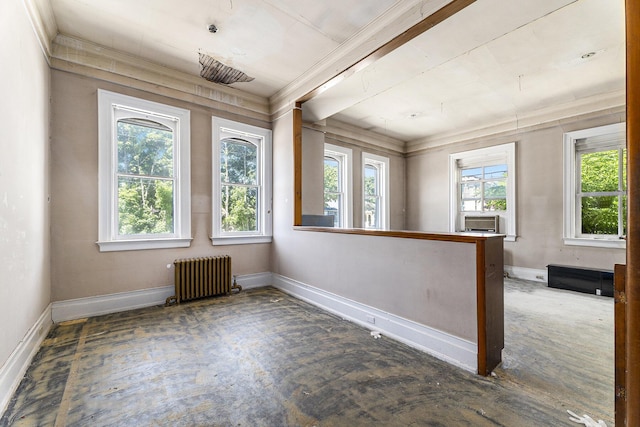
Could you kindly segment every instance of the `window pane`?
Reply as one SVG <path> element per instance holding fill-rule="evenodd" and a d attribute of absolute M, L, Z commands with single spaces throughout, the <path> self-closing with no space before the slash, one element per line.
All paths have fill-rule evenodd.
<path fill-rule="evenodd" d="M 258 147 L 254 144 L 239 138 L 227 138 L 220 141 L 220 179 L 224 182 L 231 184 L 237 184 L 258 185 Z"/>
<path fill-rule="evenodd" d="M 502 199 L 485 199 L 484 204 L 484 210 L 487 211 L 506 211 L 507 209 L 507 202 L 506 198 Z"/>
<path fill-rule="evenodd" d="M 365 196 L 364 200 L 365 206 L 364 210 L 365 216 L 365 228 L 380 228 L 379 219 L 379 198 L 374 196 Z"/>
<path fill-rule="evenodd" d="M 478 168 L 461 169 L 461 180 L 462 182 L 473 181 L 477 181 L 481 179 L 482 179 L 482 168 L 478 167 Z"/>
<path fill-rule="evenodd" d="M 484 198 L 506 198 L 506 183 L 505 179 L 500 181 L 486 181 L 484 187 Z"/>
<path fill-rule="evenodd" d="M 375 195 L 379 194 L 378 189 L 378 169 L 372 165 L 366 164 L 364 170 L 364 195 Z"/>
<path fill-rule="evenodd" d="M 164 177 L 173 177 L 173 131 L 160 123 L 145 120 L 133 119 L 124 119 L 117 122 L 117 130 L 118 172 L 127 174 Z"/>
<path fill-rule="evenodd" d="M 257 231 L 258 227 L 258 211 L 257 207 L 258 195 L 258 189 L 254 187 L 222 185 L 221 215 L 222 229 L 225 232 L 234 232 Z"/>
<path fill-rule="evenodd" d="M 507 178 L 507 166 L 508 165 L 504 164 L 489 166 L 484 167 L 484 178 L 486 179 Z"/>
<path fill-rule="evenodd" d="M 334 218 L 334 227 L 340 227 L 341 223 L 340 219 L 341 217 L 340 208 L 342 201 L 342 196 L 338 193 L 325 193 L 324 198 L 324 215 L 332 215 Z"/>
<path fill-rule="evenodd" d="M 599 234 L 618 235 L 618 196 L 596 196 L 594 197 L 582 197 L 582 234 Z"/>
<path fill-rule="evenodd" d="M 481 201 L 479 200 L 462 200 L 461 205 L 461 211 L 466 212 L 474 212 L 481 211 L 482 209 Z"/>
<path fill-rule="evenodd" d="M 126 177 L 120 176 L 118 180 L 118 232 L 121 235 L 174 233 L 173 218 L 173 181 L 169 180 Z"/>
<path fill-rule="evenodd" d="M 469 182 L 461 184 L 461 194 L 463 199 L 477 198 L 481 198 L 481 182 Z"/>
<path fill-rule="evenodd" d="M 593 192 L 618 191 L 618 164 L 619 158 L 617 149 L 611 150 L 581 154 L 581 169 L 580 173 L 581 179 L 581 192 Z"/>
<path fill-rule="evenodd" d="M 623 163 L 622 172 L 622 189 L 626 191 L 627 189 L 627 150 L 625 147 L 622 151 L 622 159 Z"/>
<path fill-rule="evenodd" d="M 339 191 L 340 184 L 339 163 L 337 160 L 329 157 L 324 157 L 324 191 L 335 192 Z"/>

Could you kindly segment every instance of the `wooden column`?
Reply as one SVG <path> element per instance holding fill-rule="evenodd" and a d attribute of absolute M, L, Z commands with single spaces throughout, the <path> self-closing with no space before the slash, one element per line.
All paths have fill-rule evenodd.
<path fill-rule="evenodd" d="M 626 426 L 640 426 L 640 86 L 640 0 L 626 0 L 626 56 L 627 78 L 626 91 L 627 127 L 628 183 L 628 210 L 626 291 L 627 301 L 626 314 L 627 320 L 626 329 L 626 386 L 627 390 L 626 421 Z"/>
<path fill-rule="evenodd" d="M 293 225 L 298 226 L 302 225 L 302 114 L 301 103 L 297 102 L 293 111 L 293 146 L 294 168 L 294 208 Z"/>

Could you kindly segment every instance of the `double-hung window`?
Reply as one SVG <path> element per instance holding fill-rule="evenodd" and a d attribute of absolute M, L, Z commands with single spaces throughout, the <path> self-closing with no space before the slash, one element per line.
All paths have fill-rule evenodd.
<path fill-rule="evenodd" d="M 212 243 L 216 245 L 270 242 L 272 237 L 271 190 L 271 130 L 215 117 L 212 119 L 213 133 L 213 176 L 212 180 L 213 196 L 213 230 Z"/>
<path fill-rule="evenodd" d="M 626 151 L 625 123 L 620 123 L 601 127 L 566 133 L 564 137 L 565 172 L 565 233 L 564 240 L 566 244 L 625 248 L 627 222 Z"/>
<path fill-rule="evenodd" d="M 347 148 L 330 144 L 325 144 L 324 155 L 324 214 L 334 216 L 334 227 L 350 228 L 352 225 L 352 216 L 351 212 L 352 200 L 352 150 Z"/>
<path fill-rule="evenodd" d="M 190 114 L 187 110 L 106 91 L 98 90 L 99 119 L 99 251 L 111 251 L 185 247 L 190 246 Z"/>
<path fill-rule="evenodd" d="M 478 217 L 499 217 L 499 233 L 506 234 L 505 241 L 515 241 L 516 235 L 515 190 L 515 143 L 510 143 L 474 150 L 457 153 L 450 155 L 450 231 L 465 231 L 465 218 L 469 216 Z"/>
<path fill-rule="evenodd" d="M 388 200 L 389 190 L 389 160 L 388 158 L 367 153 L 363 153 L 363 169 L 362 173 L 363 179 L 363 227 L 369 229 L 389 229 L 389 205 Z"/>

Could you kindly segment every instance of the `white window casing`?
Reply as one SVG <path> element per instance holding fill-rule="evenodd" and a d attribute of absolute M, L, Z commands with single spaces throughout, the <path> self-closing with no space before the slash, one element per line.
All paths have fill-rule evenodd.
<path fill-rule="evenodd" d="M 212 117 L 212 234 L 211 239 L 213 245 L 226 245 L 264 243 L 272 242 L 272 134 L 271 130 L 217 117 Z M 224 231 L 222 221 L 222 195 L 221 162 L 220 158 L 222 141 L 229 138 L 235 138 L 249 142 L 257 147 L 257 183 L 255 187 L 257 191 L 257 225 L 255 230 L 247 231 Z"/>
<path fill-rule="evenodd" d="M 191 242 L 190 159 L 190 112 L 184 109 L 98 89 L 98 128 L 99 150 L 98 178 L 99 182 L 99 239 L 97 243 L 101 252 L 170 248 L 189 247 Z M 145 234 L 120 235 L 118 228 L 118 185 L 117 174 L 118 160 L 117 121 L 124 118 L 147 120 L 161 124 L 173 130 L 173 232 L 158 234 L 149 233 Z"/>
<path fill-rule="evenodd" d="M 577 246 L 584 246 L 626 249 L 626 240 L 621 239 L 617 236 L 604 235 L 600 236 L 593 235 L 583 236 L 580 231 L 581 226 L 580 209 L 578 205 L 578 188 L 580 180 L 579 175 L 580 174 L 578 157 L 580 153 L 601 151 L 623 147 L 626 140 L 626 123 L 617 123 L 609 125 L 564 133 L 563 150 L 564 169 L 563 196 L 563 215 L 564 219 L 563 230 L 563 240 L 566 245 Z"/>
<path fill-rule="evenodd" d="M 324 152 L 325 156 L 334 158 L 338 161 L 341 175 L 343 178 L 340 183 L 342 186 L 339 191 L 343 194 L 340 210 L 341 210 L 341 222 L 340 227 L 345 228 L 351 228 L 353 225 L 353 167 L 352 150 L 348 148 L 336 145 L 324 143 Z"/>
<path fill-rule="evenodd" d="M 507 210 L 500 212 L 490 212 L 494 215 L 498 214 L 503 218 L 506 230 L 500 229 L 499 234 L 505 234 L 505 241 L 515 241 L 517 236 L 516 231 L 516 179 L 515 142 L 468 151 L 450 154 L 449 159 L 449 198 L 450 202 L 449 211 L 449 232 L 462 231 L 463 215 L 461 211 L 460 174 L 461 168 L 476 167 L 481 167 L 499 164 L 507 164 L 506 193 Z"/>
<path fill-rule="evenodd" d="M 366 165 L 370 165 L 376 168 L 378 172 L 379 182 L 379 195 L 378 193 L 380 204 L 379 208 L 380 210 L 379 215 L 380 225 L 379 229 L 388 230 L 390 228 L 389 179 L 389 158 L 364 152 L 362 154 L 362 171 L 363 205 L 363 227 L 366 227 L 366 213 L 364 208 L 365 204 L 365 169 Z"/>

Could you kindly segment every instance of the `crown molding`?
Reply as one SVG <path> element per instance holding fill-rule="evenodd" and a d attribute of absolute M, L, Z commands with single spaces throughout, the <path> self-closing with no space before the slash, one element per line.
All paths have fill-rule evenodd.
<path fill-rule="evenodd" d="M 307 128 L 323 132 L 327 138 L 348 143 L 365 148 L 374 148 L 398 155 L 402 155 L 404 151 L 405 142 L 400 140 L 373 132 L 365 130 L 356 126 L 329 118 L 318 123 L 304 123 L 303 126 Z"/>
<path fill-rule="evenodd" d="M 405 149 L 405 154 L 410 154 L 424 150 L 453 143 L 502 134 L 517 134 L 528 131 L 560 125 L 568 120 L 574 121 L 578 118 L 596 117 L 608 114 L 615 114 L 624 113 L 626 106 L 626 90 L 617 91 L 581 99 L 522 114 L 515 114 L 512 119 L 496 122 L 480 128 L 468 129 L 461 132 L 457 131 L 435 135 L 407 142 Z"/>
<path fill-rule="evenodd" d="M 58 32 L 58 28 L 50 1 L 46 0 L 23 0 L 22 2 L 42 50 L 47 60 L 51 58 L 52 42 Z"/>
<path fill-rule="evenodd" d="M 436 11 L 449 4 L 452 0 L 424 0 L 420 2 L 401 0 L 384 13 L 330 53 L 292 82 L 270 97 L 271 111 L 272 117 L 277 117 L 285 110 L 292 109 L 298 99 L 322 85 L 366 56 Z"/>
<path fill-rule="evenodd" d="M 270 121 L 268 99 L 226 86 L 208 82 L 202 78 L 185 73 L 112 49 L 90 42 L 65 35 L 58 34 L 52 43 L 51 68 L 97 78 L 176 98 L 266 121 Z"/>

